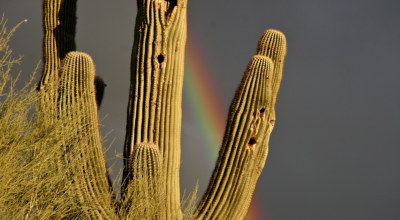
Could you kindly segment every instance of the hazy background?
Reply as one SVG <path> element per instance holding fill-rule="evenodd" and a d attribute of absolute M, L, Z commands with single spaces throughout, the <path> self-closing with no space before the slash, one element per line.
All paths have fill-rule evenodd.
<path fill-rule="evenodd" d="M 254 54 L 257 40 L 266 28 L 277 28 L 286 34 L 288 43 L 288 54 L 285 64 L 284 77 L 278 102 L 276 127 L 271 138 L 269 155 L 255 192 L 258 207 L 264 219 L 279 220 L 294 220 L 400 219 L 400 133 L 400 72 L 399 68 L 400 38 L 400 2 L 387 0 L 236 0 L 225 1 L 211 0 L 189 0 L 188 10 L 189 42 L 195 44 L 200 48 L 208 69 L 216 82 L 224 105 L 228 106 L 249 59 Z M 107 157 L 111 157 L 115 151 L 121 152 L 125 133 L 126 106 L 128 101 L 129 69 L 137 2 L 133 0 L 108 1 L 104 0 L 80 0 L 78 4 L 77 49 L 91 54 L 96 64 L 97 74 L 102 76 L 108 85 L 100 116 L 109 115 L 103 121 L 103 134 L 112 130 L 109 140 L 116 139 Z M 25 55 L 22 71 L 27 76 L 41 57 L 41 0 L 0 0 L 0 13 L 6 12 L 9 27 L 24 19 L 30 20 L 16 32 L 12 45 L 16 53 Z M 198 179 L 200 186 L 200 196 L 205 189 L 213 167 L 204 163 L 208 156 L 207 148 L 190 138 L 197 135 L 186 129 L 193 120 L 184 112 L 182 144 L 181 188 L 191 190 Z M 115 170 L 121 167 L 121 163 L 116 163 Z"/>

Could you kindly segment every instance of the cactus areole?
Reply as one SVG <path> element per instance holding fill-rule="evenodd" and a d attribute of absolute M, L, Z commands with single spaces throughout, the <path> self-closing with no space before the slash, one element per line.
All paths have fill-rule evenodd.
<path fill-rule="evenodd" d="M 184 72 L 184 57 L 187 27 L 187 0 L 137 0 L 137 12 L 131 61 L 130 89 L 127 113 L 126 135 L 123 156 L 123 183 L 121 187 L 121 202 L 115 202 L 108 177 L 99 130 L 98 111 L 106 85 L 102 79 L 95 75 L 95 67 L 92 59 L 88 54 L 75 51 L 76 0 L 43 0 L 43 67 L 42 74 L 38 87 L 41 107 L 50 109 L 48 117 L 55 121 L 61 116 L 70 118 L 80 142 L 72 146 L 80 152 L 79 160 L 81 164 L 74 169 L 76 176 L 72 175 L 75 184 L 70 193 L 83 203 L 87 202 L 96 204 L 96 209 L 81 209 L 89 219 L 124 219 L 133 217 L 136 209 L 131 201 L 136 196 L 145 196 L 143 201 L 157 200 L 155 204 L 147 202 L 142 207 L 145 216 L 155 207 L 160 210 L 145 218 L 154 219 L 183 219 L 180 202 L 179 173 L 181 158 L 182 91 Z M 275 105 L 282 78 L 283 64 L 286 54 L 286 40 L 284 34 L 276 30 L 267 30 L 259 40 L 256 54 L 251 58 L 230 108 L 224 136 L 218 159 L 207 190 L 191 217 L 197 219 L 244 219 L 250 204 L 258 180 L 267 158 L 269 138 L 275 123 Z M 118 212 L 118 204 L 124 204 L 127 212 Z M 146 187 L 141 186 L 144 180 Z"/>

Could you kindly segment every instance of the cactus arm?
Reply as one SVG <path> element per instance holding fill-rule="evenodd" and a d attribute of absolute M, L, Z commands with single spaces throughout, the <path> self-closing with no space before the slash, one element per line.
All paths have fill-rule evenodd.
<path fill-rule="evenodd" d="M 77 0 L 43 0 L 42 6 L 43 16 L 43 31 L 44 33 L 42 45 L 43 49 L 42 53 L 43 65 L 41 76 L 37 89 L 39 92 L 39 99 L 41 100 L 40 107 L 51 113 L 51 121 L 57 115 L 54 103 L 57 102 L 57 89 L 59 82 L 59 74 L 61 61 L 69 51 L 73 51 L 76 47 L 75 43 L 76 19 L 76 12 Z"/>
<path fill-rule="evenodd" d="M 286 56 L 287 50 L 287 44 L 285 36 L 282 32 L 272 29 L 268 29 L 270 30 L 265 31 L 258 43 L 257 54 L 269 57 L 272 59 L 274 66 L 274 70 L 272 82 L 272 103 L 273 109 L 272 107 L 270 119 L 272 124 L 274 124 L 276 116 L 275 115 L 275 108 L 280 87 L 283 75 L 284 60 Z"/>
<path fill-rule="evenodd" d="M 287 50 L 287 44 L 285 35 L 281 32 L 273 29 L 269 29 L 264 32 L 258 43 L 257 51 L 257 55 L 268 56 L 272 61 L 274 66 L 273 73 L 271 78 L 272 84 L 271 107 L 269 116 L 267 121 L 268 123 L 266 135 L 263 141 L 262 148 L 255 158 L 255 166 L 252 170 L 250 176 L 250 180 L 248 189 L 251 189 L 242 195 L 250 194 L 252 195 L 256 186 L 259 177 L 265 164 L 268 152 L 269 140 L 275 124 L 276 117 L 275 108 L 280 87 L 283 75 L 284 60 L 286 56 Z M 247 212 L 248 208 L 244 208 L 239 210 L 238 216 L 245 216 Z M 247 199 L 247 204 L 250 205 L 252 196 L 247 196 L 243 197 L 237 196 L 237 199 Z M 231 210 L 230 214 L 238 211 L 231 209 Z"/>
<path fill-rule="evenodd" d="M 61 71 L 58 104 L 58 115 L 62 118 L 68 118 L 70 122 L 67 126 L 73 126 L 75 131 L 77 131 L 76 143 L 71 146 L 76 154 L 72 154 L 78 157 L 70 159 L 78 160 L 76 167 L 73 167 L 72 175 L 76 184 L 74 190 L 83 204 L 91 204 L 95 209 L 91 208 L 86 210 L 90 218 L 99 218 L 116 219 L 112 202 L 109 185 L 107 177 L 107 170 L 99 130 L 99 123 L 95 91 L 94 78 L 95 68 L 91 57 L 87 54 L 80 52 L 69 52 L 63 60 Z"/>
<path fill-rule="evenodd" d="M 180 200 L 179 177 L 181 134 L 181 111 L 185 45 L 186 41 L 186 10 L 187 0 L 137 0 L 138 12 L 136 22 L 133 51 L 132 49 L 130 96 L 128 105 L 126 134 L 124 152 L 124 180 L 128 174 L 128 160 L 136 145 L 145 142 L 151 142 L 157 144 L 163 157 L 163 165 L 165 172 L 162 179 L 166 184 L 167 206 L 168 219 L 180 219 L 182 215 L 180 209 Z"/>
<path fill-rule="evenodd" d="M 50 87 L 57 86 L 58 76 L 61 61 L 68 52 L 75 50 L 76 46 L 75 45 L 76 13 L 76 0 L 43 0 L 42 11 L 43 9 L 43 29 L 44 33 L 43 42 L 43 66 L 41 78 L 38 86 L 38 90 L 42 90 L 50 86 Z M 45 99 L 52 99 L 55 97 L 51 92 L 45 94 Z"/>
<path fill-rule="evenodd" d="M 282 72 L 284 56 L 286 55 L 286 41 L 277 41 L 271 40 L 270 31 L 269 29 L 260 40 L 257 55 L 254 56 L 250 62 L 230 108 L 228 121 L 222 146 L 219 153 L 219 157 L 208 188 L 196 212 L 196 219 L 244 219 L 251 201 L 258 178 L 264 166 L 268 151 L 268 143 L 270 134 L 273 128 L 275 117 L 275 109 L 276 98 L 279 88 Z M 283 34 L 277 32 L 284 39 Z"/>
<path fill-rule="evenodd" d="M 220 150 L 218 161 L 207 191 L 199 205 L 197 219 L 243 219 L 236 215 L 228 215 L 230 206 L 233 204 L 238 213 L 239 209 L 246 208 L 247 205 L 245 200 L 234 201 L 235 196 L 239 193 L 244 194 L 248 180 L 249 173 L 252 166 L 252 161 L 259 150 L 259 144 L 267 127 L 265 119 L 261 114 L 261 110 L 268 114 L 270 108 L 268 108 L 271 91 L 271 81 L 268 76 L 272 74 L 273 64 L 269 58 L 262 56 L 254 56 L 250 62 L 231 106 L 227 127 L 222 146 Z M 242 193 L 236 190 L 241 187 Z"/>
<path fill-rule="evenodd" d="M 140 143 L 134 147 L 134 150 L 130 156 L 129 163 L 129 172 L 128 177 L 130 181 L 127 187 L 127 192 L 124 206 L 128 206 L 122 210 L 129 212 L 124 217 L 128 219 L 165 219 L 166 215 L 165 210 L 165 183 L 161 180 L 162 176 L 162 156 L 159 151 L 158 146 L 152 143 Z"/>

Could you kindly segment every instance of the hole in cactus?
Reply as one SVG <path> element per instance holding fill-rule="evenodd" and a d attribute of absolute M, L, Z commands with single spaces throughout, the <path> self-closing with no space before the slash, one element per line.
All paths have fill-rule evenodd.
<path fill-rule="evenodd" d="M 161 54 L 157 56 L 157 60 L 159 64 L 160 63 L 161 64 L 165 59 L 164 55 L 162 54 Z"/>
<path fill-rule="evenodd" d="M 264 116 L 265 108 L 264 107 L 260 109 L 260 117 L 263 117 Z"/>
<path fill-rule="evenodd" d="M 257 142 L 255 137 L 251 137 L 248 144 L 251 146 L 255 144 L 257 143 L 255 142 Z"/>
<path fill-rule="evenodd" d="M 177 7 L 177 0 L 165 0 L 166 2 L 166 12 L 165 12 L 167 19 L 168 19 L 172 12 L 175 7 L 176 5 Z"/>
<path fill-rule="evenodd" d="M 167 12 L 171 12 L 176 5 L 177 7 L 177 0 L 166 0 L 167 4 Z"/>

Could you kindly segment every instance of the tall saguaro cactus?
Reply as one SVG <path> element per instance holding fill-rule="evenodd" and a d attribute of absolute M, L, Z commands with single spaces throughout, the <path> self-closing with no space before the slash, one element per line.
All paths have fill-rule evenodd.
<path fill-rule="evenodd" d="M 136 22 L 133 51 L 132 50 L 130 95 L 128 106 L 128 116 L 125 146 L 124 151 L 124 158 L 128 158 L 133 151 L 136 144 L 143 142 L 152 142 L 157 144 L 163 157 L 163 164 L 165 172 L 163 179 L 166 183 L 166 199 L 168 219 L 181 218 L 180 205 L 179 171 L 180 161 L 181 129 L 181 122 L 182 114 L 181 110 L 184 62 L 184 55 L 186 39 L 186 10 L 187 0 L 137 0 L 138 12 Z M 124 177 L 127 177 L 128 161 L 124 160 Z"/>
<path fill-rule="evenodd" d="M 105 84 L 101 78 L 95 78 L 95 68 L 90 55 L 80 52 L 76 52 L 74 44 L 76 0 L 43 0 L 44 35 L 43 42 L 43 56 L 44 62 L 42 75 L 38 88 L 41 99 L 41 108 L 51 108 L 49 117 L 53 119 L 66 118 L 72 123 L 66 124 L 76 130 L 76 143 L 65 147 L 65 152 L 73 148 L 79 155 L 71 173 L 74 185 L 70 194 L 83 204 L 94 204 L 88 208 L 83 208 L 83 215 L 91 219 L 123 219 L 136 218 L 159 219 L 183 219 L 180 203 L 179 173 L 181 144 L 182 94 L 184 63 L 184 56 L 187 26 L 186 21 L 187 0 L 137 0 L 138 13 L 136 19 L 131 65 L 131 78 L 127 117 L 124 157 L 123 183 L 121 189 L 122 201 L 114 204 L 107 179 L 107 170 L 99 131 L 98 110 L 104 90 Z M 244 219 L 247 212 L 259 177 L 266 161 L 269 139 L 275 123 L 275 105 L 282 78 L 283 64 L 286 53 L 286 38 L 281 32 L 274 30 L 267 30 L 259 40 L 256 54 L 251 59 L 230 108 L 224 137 L 217 163 L 206 192 L 192 218 L 198 219 Z M 131 201 L 143 197 L 143 204 L 139 206 Z M 65 158 L 67 164 L 74 158 Z M 158 212 L 151 212 L 155 207 Z M 144 209 L 138 212 L 138 207 Z"/>

